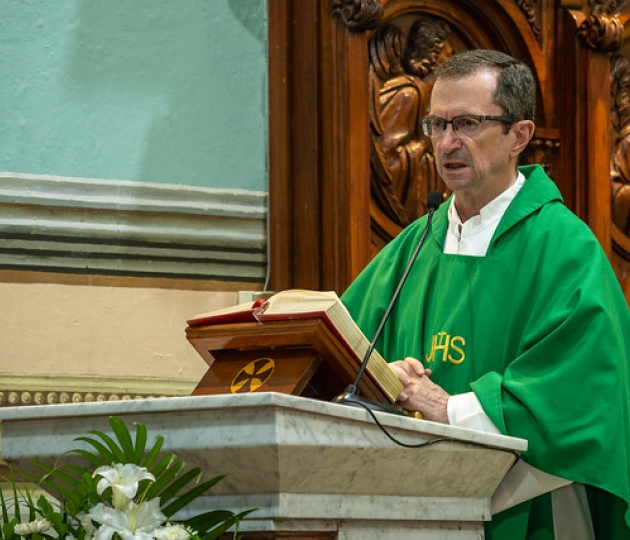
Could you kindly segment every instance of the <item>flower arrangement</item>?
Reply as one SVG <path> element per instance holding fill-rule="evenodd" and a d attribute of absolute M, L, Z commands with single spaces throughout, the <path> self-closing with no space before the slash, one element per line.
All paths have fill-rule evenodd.
<path fill-rule="evenodd" d="M 135 423 L 135 439 L 125 423 L 117 417 L 109 417 L 115 439 L 100 431 L 90 431 L 88 435 L 75 439 L 87 443 L 92 450 L 72 449 L 69 453 L 78 455 L 94 468 L 93 473 L 83 466 L 68 463 L 52 467 L 38 460 L 32 460 L 33 466 L 43 474 L 23 473 L 45 491 L 55 496 L 57 501 L 43 494 L 37 496 L 25 486 L 14 481 L 10 483 L 10 494 L 0 493 L 0 540 L 41 540 L 58 538 L 64 540 L 214 540 L 233 527 L 235 539 L 240 520 L 254 509 L 237 514 L 227 510 L 212 510 L 181 521 L 176 519 L 177 512 L 208 491 L 224 477 L 218 476 L 201 483 L 202 471 L 198 467 L 186 470 L 186 464 L 173 453 L 161 454 L 164 438 L 158 435 L 151 448 L 147 450 L 147 429 L 143 424 Z"/>

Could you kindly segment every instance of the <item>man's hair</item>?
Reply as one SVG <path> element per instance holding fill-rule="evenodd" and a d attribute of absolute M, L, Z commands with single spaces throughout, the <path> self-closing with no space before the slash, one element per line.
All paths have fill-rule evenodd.
<path fill-rule="evenodd" d="M 536 105 L 536 84 L 531 71 L 524 63 L 500 51 L 481 49 L 474 49 L 454 55 L 438 66 L 434 72 L 436 79 L 449 79 L 465 77 L 484 70 L 492 70 L 498 73 L 497 85 L 492 100 L 503 109 L 503 114 L 507 115 L 516 120 L 534 120 Z"/>

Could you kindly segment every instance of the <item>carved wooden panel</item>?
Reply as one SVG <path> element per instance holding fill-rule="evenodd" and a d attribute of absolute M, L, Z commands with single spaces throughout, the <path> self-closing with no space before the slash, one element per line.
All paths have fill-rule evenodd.
<path fill-rule="evenodd" d="M 433 69 L 454 52 L 450 38 L 450 25 L 440 18 L 420 14 L 398 17 L 384 23 L 369 37 L 370 86 L 370 176 L 373 249 L 378 250 L 404 227 L 425 213 L 427 196 L 430 190 L 438 190 L 446 194 L 446 187 L 437 175 L 430 139 L 422 133 L 421 121 L 428 109 Z"/>
<path fill-rule="evenodd" d="M 615 99 L 620 108 L 625 100 L 610 93 L 625 84 L 619 62 L 611 84 L 611 55 L 630 56 L 621 46 L 630 12 L 630 1 L 598 0 L 328 0 L 316 3 L 297 0 L 270 0 L 271 198 L 271 269 L 273 289 L 290 287 L 331 288 L 341 293 L 374 254 L 406 225 L 423 213 L 427 191 L 445 188 L 435 173 L 431 145 L 421 131 L 420 120 L 426 111 L 434 67 L 451 53 L 471 48 L 497 48 L 522 60 L 532 68 L 539 85 L 535 136 L 523 157 L 523 162 L 541 162 L 560 188 L 567 205 L 589 224 L 609 255 L 625 290 L 630 290 L 630 238 L 624 228 L 630 218 L 623 201 L 630 196 L 622 168 L 611 178 L 611 155 L 618 150 L 619 160 L 624 152 L 612 125 Z"/>
<path fill-rule="evenodd" d="M 499 48 L 523 59 L 533 68 L 542 65 L 541 73 L 546 74 L 548 67 L 541 51 L 541 3 L 536 8 L 520 3 L 512 14 L 498 1 L 493 10 L 481 12 L 470 3 L 461 2 L 398 1 L 385 2 L 380 25 L 367 37 L 370 66 L 370 136 L 371 234 L 372 254 L 376 253 L 408 224 L 426 212 L 426 198 L 430 190 L 437 190 L 448 196 L 448 191 L 436 172 L 430 140 L 422 133 L 420 121 L 427 111 L 435 67 L 452 54 L 471 48 Z M 542 97 L 553 96 L 542 86 L 539 102 L 539 132 L 525 158 L 529 161 L 542 160 L 548 169 L 552 168 L 555 153 L 558 148 L 557 134 L 545 126 L 545 110 L 554 107 Z M 508 45 L 502 34 L 511 39 Z"/>
<path fill-rule="evenodd" d="M 626 298 L 630 304 L 630 155 L 629 151 L 630 139 L 630 45 L 627 38 L 630 33 L 630 13 L 621 13 L 619 19 L 623 26 L 624 44 L 617 53 L 612 55 L 610 63 L 610 160 L 612 259 L 614 269 L 626 295 Z"/>

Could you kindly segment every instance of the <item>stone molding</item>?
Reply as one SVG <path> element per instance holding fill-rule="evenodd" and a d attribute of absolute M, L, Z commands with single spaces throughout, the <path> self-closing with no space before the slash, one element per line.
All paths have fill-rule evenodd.
<path fill-rule="evenodd" d="M 6 407 L 36 405 L 50 405 L 62 403 L 75 403 L 105 401 L 114 401 L 162 397 L 189 396 L 197 384 L 197 380 L 148 377 L 127 377 L 104 375 L 47 374 L 42 375 L 3 373 L 0 391 L 0 408 Z"/>
<path fill-rule="evenodd" d="M 14 173 L 0 173 L 0 268 L 108 275 L 159 277 L 174 277 L 239 282 L 265 282 L 267 263 L 267 192 L 205 188 L 103 179 L 75 178 Z"/>

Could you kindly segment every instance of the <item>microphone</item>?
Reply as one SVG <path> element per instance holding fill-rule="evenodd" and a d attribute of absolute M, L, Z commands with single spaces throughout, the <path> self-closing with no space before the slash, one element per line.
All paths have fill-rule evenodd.
<path fill-rule="evenodd" d="M 358 385 L 362 378 L 377 341 L 381 334 L 386 322 L 415 261 L 421 248 L 424 243 L 430 229 L 434 213 L 442 202 L 442 194 L 436 191 L 430 191 L 427 199 L 428 217 L 426 225 L 422 235 L 393 294 L 389 304 L 381 320 L 374 336 L 363 358 L 357 374 L 352 384 L 346 387 L 343 393 L 335 397 L 332 401 L 336 403 L 362 407 L 371 410 L 393 413 L 400 415 L 404 415 L 405 413 L 391 405 L 384 403 L 378 402 L 359 396 L 358 391 Z"/>

